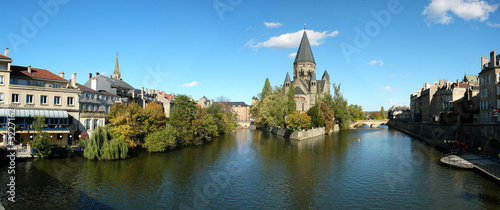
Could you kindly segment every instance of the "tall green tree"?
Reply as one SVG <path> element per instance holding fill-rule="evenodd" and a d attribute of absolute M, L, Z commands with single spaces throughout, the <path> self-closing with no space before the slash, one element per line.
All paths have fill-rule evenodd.
<path fill-rule="evenodd" d="M 49 140 L 50 135 L 42 130 L 42 128 L 48 126 L 45 122 L 45 116 L 37 116 L 34 121 L 33 124 L 34 129 L 35 127 L 35 133 L 36 133 L 33 138 L 33 142 L 31 144 L 33 148 L 37 150 L 36 155 L 42 158 L 48 157 L 52 152 L 51 147 Z"/>
<path fill-rule="evenodd" d="M 260 113 L 261 117 L 260 122 L 264 125 L 269 125 L 283 127 L 285 126 L 285 122 L 284 118 L 287 110 L 287 100 L 286 96 L 282 87 L 276 86 L 271 92 L 271 93 L 263 99 L 260 105 Z"/>
<path fill-rule="evenodd" d="M 385 119 L 385 110 L 383 106 L 382 106 L 380 111 L 380 115 L 382 119 Z"/>
<path fill-rule="evenodd" d="M 320 115 L 320 111 L 316 105 L 309 108 L 310 109 L 306 112 L 307 114 L 307 115 L 311 117 L 311 126 L 316 128 L 319 127 L 323 127 L 324 125 L 324 121 L 323 121 L 321 116 Z"/>
<path fill-rule="evenodd" d="M 361 106 L 357 105 L 350 104 L 348 107 L 350 113 L 354 121 L 355 120 L 364 120 L 365 118 L 364 113 Z"/>
<path fill-rule="evenodd" d="M 329 100 L 324 101 L 332 103 L 327 105 L 334 111 L 336 119 L 339 121 L 339 125 L 341 129 L 347 129 L 353 121 L 353 119 L 348 110 L 348 101 L 343 96 L 343 92 L 341 92 L 341 84 L 335 85 L 337 84 L 333 83 L 334 93 L 333 99 L 331 101 Z"/>
<path fill-rule="evenodd" d="M 166 116 L 160 103 L 152 102 L 151 102 L 147 104 L 147 105 L 142 111 L 140 114 L 139 122 L 141 126 L 141 131 L 144 133 L 148 133 L 157 131 L 165 127 L 166 123 Z"/>
<path fill-rule="evenodd" d="M 176 129 L 177 133 L 178 140 L 180 145 L 189 145 L 193 144 L 195 139 L 193 123 L 197 115 L 199 110 L 195 102 L 191 100 L 188 96 L 184 95 L 176 95 L 176 101 L 174 106 L 171 112 L 171 116 L 169 121 L 172 126 Z"/>
<path fill-rule="evenodd" d="M 141 119 L 144 119 L 142 109 L 137 103 L 133 102 L 125 105 L 120 104 L 116 104 L 111 107 L 107 118 L 110 123 L 111 127 L 112 135 L 117 138 L 124 139 L 131 148 L 137 147 L 140 143 L 140 137 L 142 130 Z"/>
<path fill-rule="evenodd" d="M 268 78 L 266 78 L 264 86 L 260 95 L 261 102 L 264 98 L 265 98 L 269 96 L 273 90 L 273 89 L 270 83 Z"/>
<path fill-rule="evenodd" d="M 335 123 L 334 125 L 334 120 L 335 114 L 333 110 L 329 108 L 327 104 L 325 103 L 321 103 L 320 107 L 320 111 L 321 119 L 324 123 L 325 127 L 325 132 L 327 133 L 331 130 L 333 130 Z"/>
<path fill-rule="evenodd" d="M 291 114 L 292 113 L 296 110 L 295 97 L 295 90 L 293 86 L 294 85 L 291 85 L 288 91 L 287 98 L 287 114 Z"/>

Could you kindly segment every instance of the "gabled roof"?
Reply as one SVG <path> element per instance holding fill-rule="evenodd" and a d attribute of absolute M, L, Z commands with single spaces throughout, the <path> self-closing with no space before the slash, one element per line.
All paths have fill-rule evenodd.
<path fill-rule="evenodd" d="M 290 82 L 291 81 L 290 78 L 289 73 L 287 72 L 285 80 L 285 82 Z"/>
<path fill-rule="evenodd" d="M 102 91 L 96 91 L 92 89 L 78 83 L 76 84 L 79 89 L 83 92 L 91 92 L 91 93 L 107 95 L 119 97 L 118 95 L 113 94 L 106 91 L 100 90 Z"/>
<path fill-rule="evenodd" d="M 244 102 L 223 102 L 223 103 L 228 105 L 229 106 L 239 106 L 243 107 L 250 106 L 248 105 Z"/>
<path fill-rule="evenodd" d="M 305 95 L 305 92 L 299 87 L 301 86 L 296 86 L 295 89 L 295 93 L 296 95 L 299 94 Z"/>
<path fill-rule="evenodd" d="M 101 75 L 99 75 L 92 78 L 91 79 L 97 78 L 97 79 L 105 81 L 111 85 L 112 86 L 116 86 L 125 89 L 131 90 L 135 90 L 136 89 L 127 83 L 119 79 L 116 79 L 109 77 Z M 90 87 L 91 85 L 91 80 L 88 80 L 85 84 L 85 86 Z M 98 82 L 100 82 L 99 80 Z"/>
<path fill-rule="evenodd" d="M 304 30 L 304 31 L 301 42 L 298 49 L 296 57 L 294 63 L 301 62 L 311 62 L 315 64 L 315 61 L 312 52 L 307 35 L 306 30 Z"/>
<path fill-rule="evenodd" d="M 6 59 L 11 60 L 11 58 L 7 56 L 0 54 L 0 59 Z"/>
<path fill-rule="evenodd" d="M 329 82 L 330 78 L 329 75 L 326 69 L 322 77 L 322 80 L 328 80 Z"/>
<path fill-rule="evenodd" d="M 31 68 L 31 73 L 28 72 L 28 67 L 18 66 L 13 65 L 12 67 L 11 65 L 11 77 L 20 77 L 44 79 L 61 81 L 62 82 L 67 82 L 69 81 L 47 70 L 43 69 L 35 68 Z"/>
<path fill-rule="evenodd" d="M 464 82 L 474 83 L 478 83 L 478 75 L 465 75 L 464 78 Z"/>

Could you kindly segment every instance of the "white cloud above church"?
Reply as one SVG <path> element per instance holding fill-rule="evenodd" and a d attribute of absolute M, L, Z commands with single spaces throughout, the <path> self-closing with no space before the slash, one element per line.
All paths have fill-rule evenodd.
<path fill-rule="evenodd" d="M 299 46 L 302 36 L 304 30 L 300 30 L 292 33 L 287 33 L 276 36 L 270 38 L 266 41 L 262 42 L 257 42 L 254 38 L 247 42 L 245 46 L 247 46 L 251 48 L 255 48 L 270 47 L 278 49 L 295 48 Z M 330 32 L 326 31 L 321 32 L 312 30 L 306 30 L 309 41 L 311 46 L 318 46 L 324 43 L 326 38 L 331 37 L 335 37 L 340 33 L 337 31 Z"/>

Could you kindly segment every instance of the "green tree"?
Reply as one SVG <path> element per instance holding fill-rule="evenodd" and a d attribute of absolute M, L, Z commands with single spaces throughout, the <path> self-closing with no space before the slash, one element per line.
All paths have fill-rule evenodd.
<path fill-rule="evenodd" d="M 323 127 L 324 125 L 324 121 L 322 120 L 322 116 L 320 116 L 320 111 L 317 106 L 313 106 L 306 112 L 309 117 L 310 115 L 311 119 L 311 126 L 316 128 L 319 127 Z M 324 104 L 323 102 L 322 104 Z M 326 104 L 325 105 L 326 107 Z"/>
<path fill-rule="evenodd" d="M 236 114 L 229 109 L 228 110 L 227 106 L 221 103 L 215 103 L 210 106 L 211 107 L 206 108 L 207 113 L 211 115 L 213 118 L 217 127 L 217 132 L 222 135 L 223 134 L 231 132 L 237 127 L 236 118 Z"/>
<path fill-rule="evenodd" d="M 181 145 L 192 145 L 195 138 L 193 127 L 193 122 L 197 115 L 199 110 L 195 102 L 191 100 L 188 96 L 184 95 L 176 95 L 176 101 L 174 106 L 171 112 L 171 116 L 169 122 L 176 130 L 178 142 Z"/>
<path fill-rule="evenodd" d="M 383 106 L 381 108 L 380 115 L 382 119 L 385 119 L 385 110 Z"/>
<path fill-rule="evenodd" d="M 35 131 L 37 134 L 33 136 L 33 141 L 31 144 L 33 148 L 37 150 L 36 155 L 42 158 L 45 158 L 49 156 L 52 152 L 51 148 L 51 144 L 49 143 L 49 139 L 50 135 L 42 130 L 42 128 L 47 126 L 47 124 L 45 124 L 45 116 L 37 116 L 34 121 L 33 124 L 34 129 L 35 127 Z"/>
<path fill-rule="evenodd" d="M 284 119 L 286 112 L 287 108 L 286 104 L 287 100 L 282 87 L 275 86 L 274 90 L 272 90 L 270 94 L 263 99 L 260 105 L 260 114 L 261 116 L 260 123 L 275 126 L 284 127 Z"/>
<path fill-rule="evenodd" d="M 341 129 L 347 129 L 353 121 L 353 119 L 348 110 L 348 101 L 343 96 L 343 94 L 340 89 L 341 85 L 341 84 L 337 85 L 333 82 L 334 94 L 333 99 L 331 100 L 327 99 L 325 101 L 330 108 L 334 111 L 336 119 L 339 121 L 339 125 Z M 328 102 L 330 103 L 332 104 L 328 104 Z"/>
<path fill-rule="evenodd" d="M 370 119 L 374 120 L 383 119 L 381 115 L 380 116 L 380 112 L 372 112 L 369 116 Z"/>
<path fill-rule="evenodd" d="M 166 125 L 163 129 L 147 134 L 146 139 L 145 137 L 144 147 L 150 152 L 162 152 L 168 149 L 174 149 L 177 145 L 176 136 L 176 132 L 175 128 L 169 125 Z"/>
<path fill-rule="evenodd" d="M 129 145 L 122 139 L 116 138 L 112 138 L 110 134 L 111 127 L 106 128 L 99 125 L 92 133 L 91 137 L 87 140 L 86 145 L 84 152 L 84 157 L 88 159 L 108 160 L 121 159 L 125 159 L 128 154 Z"/>
<path fill-rule="evenodd" d="M 354 120 L 364 120 L 365 118 L 363 110 L 362 112 L 362 107 L 358 105 L 354 105 L 352 104 L 348 106 L 349 112 Z"/>
<path fill-rule="evenodd" d="M 166 116 L 160 103 L 152 102 L 151 102 L 147 104 L 147 105 L 143 110 L 142 108 L 142 113 L 139 114 L 140 118 L 139 119 L 139 124 L 140 122 L 142 132 L 147 133 L 154 132 L 159 130 L 163 128 L 166 124 Z"/>
<path fill-rule="evenodd" d="M 131 148 L 137 147 L 140 143 L 140 138 L 139 138 L 142 133 L 142 128 L 140 120 L 144 118 L 142 109 L 137 103 L 133 102 L 125 105 L 120 104 L 116 104 L 111 107 L 107 118 L 110 123 L 113 136 L 118 137 L 116 138 L 124 139 Z M 154 127 L 154 123 L 150 124 L 148 121 L 148 126 Z"/>
<path fill-rule="evenodd" d="M 296 130 L 300 130 L 309 128 L 311 123 L 311 117 L 306 114 L 299 111 L 294 111 L 292 114 L 288 115 L 286 120 L 288 129 Z"/>
<path fill-rule="evenodd" d="M 296 109 L 295 98 L 295 90 L 293 86 L 294 85 L 291 85 L 288 91 L 287 96 L 287 113 L 289 114 L 293 113 Z"/>
<path fill-rule="evenodd" d="M 264 86 L 260 95 L 261 102 L 264 98 L 265 98 L 269 96 L 273 90 L 268 78 L 266 78 Z"/>

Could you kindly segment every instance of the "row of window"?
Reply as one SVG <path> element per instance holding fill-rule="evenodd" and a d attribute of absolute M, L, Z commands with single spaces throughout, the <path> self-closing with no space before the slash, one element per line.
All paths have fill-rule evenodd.
<path fill-rule="evenodd" d="M 492 80 L 491 82 L 492 77 L 491 79 L 490 75 L 486 75 L 488 76 L 481 77 L 480 80 L 480 85 L 491 84 Z M 495 81 L 492 82 L 500 82 L 500 73 L 497 73 L 495 76 Z"/>
<path fill-rule="evenodd" d="M 110 108 L 111 107 L 107 105 L 105 106 L 106 105 L 91 104 L 81 103 L 81 110 L 84 111 L 106 111 L 106 113 L 109 113 Z M 101 107 L 105 107 L 105 110 L 102 110 Z"/>
<path fill-rule="evenodd" d="M 30 94 L 27 94 L 26 97 L 26 104 L 34 104 L 35 99 L 34 95 Z M 14 103 L 20 103 L 20 98 L 19 94 L 13 93 L 11 98 L 11 102 Z M 48 103 L 48 96 L 44 95 L 41 95 L 40 98 L 40 104 L 47 105 Z M 61 97 L 59 96 L 54 96 L 54 101 L 53 99 L 54 105 L 62 105 Z M 75 105 L 74 102 L 74 98 L 72 97 L 67 97 L 66 103 L 70 106 Z M 4 102 L 4 100 L 3 93 L 0 93 L 0 102 Z"/>
<path fill-rule="evenodd" d="M 97 95 L 86 93 L 85 96 L 85 98 L 90 99 L 95 99 L 93 98 L 100 100 L 98 99 L 108 100 L 117 101 L 118 99 L 118 97 L 107 96 L 101 95 Z"/>
<path fill-rule="evenodd" d="M 104 122 L 103 120 L 93 119 L 94 120 L 90 119 L 86 119 L 85 121 L 85 125 L 84 125 L 87 131 L 88 130 L 93 130 L 99 126 L 104 126 Z"/>
<path fill-rule="evenodd" d="M 487 101 L 481 101 L 480 104 L 480 110 L 489 109 L 490 107 L 490 102 L 489 100 Z"/>

